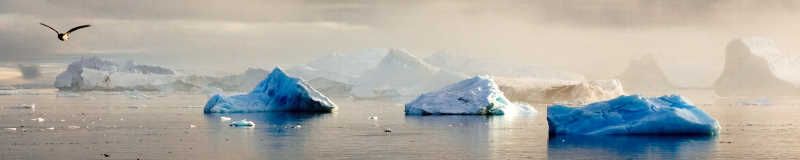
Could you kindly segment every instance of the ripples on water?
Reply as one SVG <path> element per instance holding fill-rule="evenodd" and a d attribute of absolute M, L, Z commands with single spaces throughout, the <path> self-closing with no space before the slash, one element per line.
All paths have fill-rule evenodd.
<path fill-rule="evenodd" d="M 45 94 L 40 95 L 0 96 L 0 151 L 0 159 L 103 159 L 107 153 L 110 159 L 365 159 L 621 159 L 674 159 L 787 158 L 800 157 L 800 144 L 796 143 L 797 126 L 800 115 L 800 103 L 776 101 L 774 106 L 740 106 L 733 101 L 715 100 L 695 101 L 698 105 L 720 121 L 723 129 L 719 136 L 709 137 L 587 136 L 548 136 L 544 107 L 537 107 L 538 114 L 519 116 L 404 116 L 402 105 L 370 101 L 335 100 L 340 107 L 334 114 L 263 113 L 203 114 L 201 106 L 205 103 L 207 95 L 170 95 L 152 96 L 148 99 L 132 99 L 125 95 L 103 94 L 88 94 L 72 97 Z M 253 128 L 229 127 L 228 122 L 220 121 L 221 116 L 230 117 L 234 120 L 247 119 L 257 123 Z M 36 103 L 36 109 L 16 108 L 10 106 L 25 103 Z M 39 117 L 46 119 L 42 122 L 31 120 Z"/>

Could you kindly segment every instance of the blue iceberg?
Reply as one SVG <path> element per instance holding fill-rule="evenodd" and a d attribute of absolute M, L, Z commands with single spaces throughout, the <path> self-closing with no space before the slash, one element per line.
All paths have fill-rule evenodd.
<path fill-rule="evenodd" d="M 204 108 L 205 113 L 255 112 L 277 111 L 294 112 L 332 112 L 337 107 L 330 99 L 313 88 L 301 79 L 289 76 L 283 71 L 277 67 L 249 94 L 230 96 L 224 96 L 217 94 L 210 98 Z"/>
<path fill-rule="evenodd" d="M 651 98 L 647 98 L 637 95 L 623 96 L 607 101 L 594 103 L 581 107 L 569 107 L 561 105 L 552 106 L 548 108 L 547 118 L 550 134 L 561 135 L 716 135 L 720 128 L 718 122 L 699 108 L 690 104 L 684 97 L 677 95 L 669 95 Z"/>

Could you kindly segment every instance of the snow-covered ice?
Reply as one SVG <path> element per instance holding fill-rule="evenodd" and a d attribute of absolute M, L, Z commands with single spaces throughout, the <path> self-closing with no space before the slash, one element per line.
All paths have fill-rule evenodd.
<path fill-rule="evenodd" d="M 226 117 L 222 116 L 221 118 L 220 116 L 220 121 L 229 121 L 232 119 L 230 117 Z"/>
<path fill-rule="evenodd" d="M 411 98 L 425 92 L 431 91 L 459 81 L 468 77 L 465 75 L 440 69 L 425 62 L 423 60 L 412 55 L 407 50 L 401 49 L 391 49 L 387 55 L 383 58 L 375 69 L 367 71 L 355 84 L 352 90 L 353 94 L 357 97 L 368 98 L 395 97 L 407 97 Z"/>
<path fill-rule="evenodd" d="M 313 88 L 301 79 L 289 76 L 281 69 L 276 67 L 257 87 L 247 94 L 230 96 L 216 95 L 210 98 L 204 108 L 204 113 L 229 112 L 253 112 L 276 111 L 307 112 L 332 112 L 337 107 L 330 99 Z"/>
<path fill-rule="evenodd" d="M 550 134 L 583 135 L 716 135 L 720 129 L 720 124 L 701 109 L 694 106 L 683 97 L 678 95 L 669 95 L 651 98 L 647 98 L 637 95 L 623 96 L 607 101 L 594 103 L 580 107 L 571 107 L 560 105 L 548 107 L 547 114 L 547 119 Z"/>
<path fill-rule="evenodd" d="M 576 81 L 554 80 L 531 78 L 519 78 L 495 77 L 497 83 L 506 96 L 513 101 L 522 101 L 537 104 L 550 104 L 554 103 L 565 104 L 585 104 L 612 99 L 625 94 L 622 84 L 617 80 L 606 80 Z"/>
<path fill-rule="evenodd" d="M 67 70 L 59 74 L 53 85 L 61 90 L 162 90 L 176 82 L 175 75 L 175 71 L 167 68 L 157 66 L 137 64 L 131 61 L 124 64 L 120 64 L 107 60 L 95 57 L 88 57 L 72 63 L 68 66 Z"/>
<path fill-rule="evenodd" d="M 765 38 L 757 37 L 749 37 L 745 38 L 739 38 L 729 42 L 726 48 L 725 61 L 725 66 L 722 74 L 717 80 L 714 85 L 716 93 L 723 96 L 775 96 L 798 95 L 800 94 L 800 66 L 800 56 L 791 55 L 782 53 L 776 46 L 774 41 Z"/>
<path fill-rule="evenodd" d="M 495 82 L 488 76 L 477 76 L 445 87 L 439 90 L 423 94 L 413 101 L 405 105 L 405 113 L 408 115 L 444 115 L 448 114 L 461 115 L 502 115 L 506 114 L 536 112 L 530 106 L 513 103 L 508 100 Z"/>
<path fill-rule="evenodd" d="M 234 121 L 228 125 L 235 127 L 254 127 L 255 125 L 255 123 L 246 119 L 241 119 L 243 120 Z"/>

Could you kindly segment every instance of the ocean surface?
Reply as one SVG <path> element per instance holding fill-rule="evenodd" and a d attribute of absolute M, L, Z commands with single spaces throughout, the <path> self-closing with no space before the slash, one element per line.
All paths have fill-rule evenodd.
<path fill-rule="evenodd" d="M 722 128 L 720 135 L 708 137 L 600 136 L 547 136 L 546 108 L 537 105 L 538 114 L 507 116 L 404 116 L 402 104 L 376 101 L 356 101 L 345 98 L 333 98 L 340 108 L 335 113 L 323 114 L 267 113 L 204 114 L 202 107 L 209 96 L 200 94 L 142 92 L 138 93 L 120 92 L 59 93 L 53 89 L 37 89 L 0 97 L 0 159 L 264 159 L 756 159 L 769 158 L 786 159 L 800 157 L 800 145 L 797 141 L 800 130 L 800 101 L 789 98 L 769 99 L 770 104 L 756 105 L 745 103 L 758 98 L 718 98 L 706 92 L 683 94 L 720 121 Z M 234 120 L 247 119 L 256 122 L 256 127 L 229 127 L 230 121 L 221 121 L 222 115 Z M 33 108 L 19 104 L 36 104 Z"/>

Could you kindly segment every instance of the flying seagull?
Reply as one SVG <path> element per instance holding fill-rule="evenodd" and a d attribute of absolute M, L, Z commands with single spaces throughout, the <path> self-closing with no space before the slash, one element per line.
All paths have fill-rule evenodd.
<path fill-rule="evenodd" d="M 83 25 L 75 27 L 71 29 L 64 33 L 61 33 L 55 29 L 43 23 L 39 23 L 42 25 L 49 28 L 50 29 L 54 31 L 58 34 L 58 39 L 62 41 L 68 40 L 69 38 L 70 33 L 71 33 L 79 29 L 86 28 L 86 27 L 90 27 L 92 25 Z"/>

